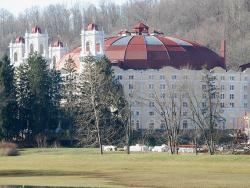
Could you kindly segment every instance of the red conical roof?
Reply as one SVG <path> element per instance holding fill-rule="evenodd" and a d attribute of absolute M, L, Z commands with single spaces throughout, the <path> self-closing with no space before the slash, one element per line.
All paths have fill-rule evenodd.
<path fill-rule="evenodd" d="M 99 31 L 98 30 L 98 26 L 94 23 L 90 23 L 87 28 L 88 31 L 95 30 Z"/>
<path fill-rule="evenodd" d="M 32 33 L 41 33 L 41 28 L 37 26 L 36 26 L 32 28 Z"/>
<path fill-rule="evenodd" d="M 23 37 L 19 36 L 18 36 L 15 41 L 15 43 L 24 43 L 25 41 Z"/>

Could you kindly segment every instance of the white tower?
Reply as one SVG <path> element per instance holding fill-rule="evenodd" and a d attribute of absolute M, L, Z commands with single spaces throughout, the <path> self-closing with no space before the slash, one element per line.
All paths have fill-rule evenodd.
<path fill-rule="evenodd" d="M 49 57 L 48 50 L 48 36 L 47 32 L 43 33 L 42 32 L 41 28 L 37 26 L 36 26 L 32 28 L 32 32 L 30 33 L 25 32 L 25 58 L 28 58 L 29 54 L 32 53 L 36 52 L 43 56 L 43 57 L 47 59 Z"/>
<path fill-rule="evenodd" d="M 93 23 L 92 23 L 88 25 L 87 30 L 84 30 L 84 27 L 81 33 L 81 52 L 80 57 L 82 58 L 89 55 L 96 56 L 96 57 L 104 55 L 104 32 L 102 29 L 101 31 L 99 30 L 97 25 Z"/>
<path fill-rule="evenodd" d="M 10 58 L 11 64 L 15 67 L 16 67 L 23 63 L 23 59 L 25 50 L 25 42 L 24 38 L 19 36 L 19 37 L 16 38 L 15 43 L 13 43 L 11 42 L 9 46 L 10 50 Z"/>
<path fill-rule="evenodd" d="M 54 42 L 49 48 L 49 56 L 51 60 L 50 67 L 50 69 L 53 69 L 58 61 L 68 52 L 68 50 L 67 46 L 65 47 L 64 47 L 62 42 L 58 40 Z"/>

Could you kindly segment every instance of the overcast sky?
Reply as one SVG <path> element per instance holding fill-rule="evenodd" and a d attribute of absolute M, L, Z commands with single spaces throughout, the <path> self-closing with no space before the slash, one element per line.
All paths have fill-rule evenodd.
<path fill-rule="evenodd" d="M 104 0 L 0 0 L 0 9 L 2 8 L 6 9 L 15 15 L 17 15 L 16 16 L 27 8 L 29 8 L 33 6 L 38 6 L 42 8 L 52 4 L 60 3 L 65 4 L 68 6 L 77 2 L 86 3 L 91 3 L 97 5 L 102 1 L 106 1 Z M 108 1 L 112 1 L 118 4 L 121 4 L 127 0 L 110 0 Z"/>

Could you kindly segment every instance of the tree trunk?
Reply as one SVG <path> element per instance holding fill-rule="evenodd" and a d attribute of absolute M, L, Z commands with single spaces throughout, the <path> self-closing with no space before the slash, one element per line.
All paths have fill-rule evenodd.
<path fill-rule="evenodd" d="M 96 106 L 94 100 L 92 100 L 92 103 L 94 111 L 95 118 L 95 122 L 97 133 L 99 145 L 100 152 L 101 156 L 103 153 L 102 142 L 100 130 L 99 121 L 99 116 L 96 108 L 94 107 Z"/>
<path fill-rule="evenodd" d="M 100 132 L 99 123 L 99 119 L 96 115 L 96 126 L 98 135 L 98 139 L 100 152 L 101 156 L 103 154 L 102 141 Z M 95 110 L 95 113 L 97 116 L 96 112 Z"/>

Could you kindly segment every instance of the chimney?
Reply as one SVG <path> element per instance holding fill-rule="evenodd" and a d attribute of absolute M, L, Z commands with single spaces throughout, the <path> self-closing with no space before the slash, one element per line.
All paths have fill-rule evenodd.
<path fill-rule="evenodd" d="M 226 42 L 224 38 L 223 40 L 221 40 L 220 54 L 220 55 L 222 58 L 225 65 L 226 61 L 225 63 L 226 59 Z"/>

